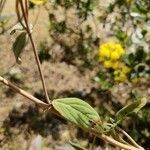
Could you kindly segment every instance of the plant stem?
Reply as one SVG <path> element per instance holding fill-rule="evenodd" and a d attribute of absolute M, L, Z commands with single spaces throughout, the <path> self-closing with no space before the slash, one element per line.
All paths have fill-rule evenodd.
<path fill-rule="evenodd" d="M 42 84 L 45 94 L 46 99 L 48 104 L 50 104 L 50 100 L 48 94 L 45 81 L 44 76 L 42 72 L 40 61 L 35 47 L 32 36 L 33 35 L 29 34 L 29 37 L 33 48 L 35 57 L 37 64 L 38 68 L 41 78 Z"/>
<path fill-rule="evenodd" d="M 130 150 L 145 150 L 142 148 L 137 148 L 133 146 L 127 145 L 119 142 L 115 140 L 110 137 L 103 134 L 100 135 L 102 136 L 97 135 L 97 137 L 98 137 L 111 144 L 115 146 L 119 147 L 123 149 Z M 96 135 L 96 133 L 94 134 Z"/>
<path fill-rule="evenodd" d="M 49 105 L 38 99 L 25 91 L 16 86 L 2 77 L 0 75 L 0 82 L 1 82 L 9 87 L 16 92 L 27 98 L 38 105 L 40 107 L 43 109 L 47 109 L 49 106 Z"/>
<path fill-rule="evenodd" d="M 140 148 L 142 147 L 140 146 L 139 146 L 129 134 L 122 129 L 118 127 L 116 128 L 124 135 L 128 138 L 128 139 L 135 147 Z"/>
<path fill-rule="evenodd" d="M 94 150 L 95 143 L 96 139 L 96 135 L 95 137 L 94 135 L 92 143 L 90 150 Z"/>
<path fill-rule="evenodd" d="M 18 9 L 20 3 L 22 13 L 25 23 L 26 26 L 25 29 L 28 35 L 32 46 L 36 61 L 40 75 L 42 83 L 43 89 L 44 89 L 45 97 L 47 101 L 48 105 L 49 104 L 51 103 L 49 98 L 45 82 L 44 76 L 42 70 L 42 69 L 38 55 L 37 50 L 35 46 L 31 32 L 29 25 L 28 18 L 28 2 L 29 1 L 25 0 L 25 8 L 24 8 L 22 0 L 17 1 L 18 3 L 18 5 L 16 5 L 16 10 L 18 11 L 16 11 L 18 16 L 20 16 L 19 7 Z M 18 17 L 19 21 L 20 20 L 19 18 L 21 17 Z"/>
<path fill-rule="evenodd" d="M 0 82 L 1 82 L 17 92 L 18 93 L 27 98 L 36 104 L 40 107 L 45 110 L 46 109 L 50 111 L 50 112 L 55 114 L 56 115 L 61 117 L 62 118 L 64 117 L 60 115 L 52 106 L 53 105 L 47 104 L 44 102 L 36 98 L 25 91 L 21 89 L 13 84 L 7 81 L 7 80 L 0 76 Z M 103 140 L 117 147 L 119 147 L 126 150 L 143 150 L 143 148 L 141 147 L 139 148 L 132 146 L 121 143 L 106 135 L 102 134 L 101 134 L 97 132 L 93 129 L 89 129 L 81 128 L 84 130 L 91 133 L 95 136 L 102 139 Z"/>

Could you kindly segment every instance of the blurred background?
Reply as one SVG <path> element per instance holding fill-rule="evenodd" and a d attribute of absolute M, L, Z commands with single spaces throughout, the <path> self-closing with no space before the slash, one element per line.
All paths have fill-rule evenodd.
<path fill-rule="evenodd" d="M 77 97 L 84 100 L 94 107 L 103 119 L 107 120 L 126 104 L 137 98 L 145 97 L 149 98 L 150 94 L 150 44 L 150 2 L 147 0 L 94 0 L 49 0 L 46 4 L 37 6 L 30 2 L 29 18 L 33 28 L 33 38 L 37 48 L 50 99 L 66 97 Z M 70 146 L 69 141 L 77 141 L 83 146 L 88 148 L 92 143 L 93 136 L 72 125 L 66 121 L 55 116 L 49 113 L 45 113 L 23 97 L 0 83 L 0 149 L 5 150 L 15 150 L 19 148 L 21 150 L 69 150 L 74 149 Z M 17 24 L 17 18 L 15 12 L 15 1 L 9 0 L 1 0 L 0 15 L 0 75 L 42 100 L 45 99 L 39 74 L 30 42 L 26 46 L 21 56 L 22 63 L 17 65 L 12 48 L 18 33 L 10 35 L 13 26 Z M 112 41 L 120 44 L 126 52 L 124 63 L 132 70 L 128 76 L 128 80 L 119 82 L 113 82 L 112 71 L 104 67 L 99 60 L 98 51 L 103 44 Z M 127 132 L 141 145 L 146 149 L 150 149 L 150 121 L 149 117 L 150 113 L 149 104 L 149 100 L 148 103 L 138 114 L 134 114 L 124 120 L 121 126 Z M 95 147 L 96 150 L 107 149 L 114 149 L 111 146 L 96 138 Z M 4 7 L 1 6 L 4 2 Z"/>

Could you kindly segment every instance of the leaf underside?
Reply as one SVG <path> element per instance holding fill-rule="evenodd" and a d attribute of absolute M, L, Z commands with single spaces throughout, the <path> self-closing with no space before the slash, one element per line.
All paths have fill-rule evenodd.
<path fill-rule="evenodd" d="M 57 99 L 53 100 L 52 104 L 53 106 L 63 117 L 79 126 L 83 127 L 84 128 L 90 128 L 91 126 L 91 121 L 101 120 L 97 112 L 87 103 L 80 99 L 76 98 L 63 98 L 61 99 Z"/>

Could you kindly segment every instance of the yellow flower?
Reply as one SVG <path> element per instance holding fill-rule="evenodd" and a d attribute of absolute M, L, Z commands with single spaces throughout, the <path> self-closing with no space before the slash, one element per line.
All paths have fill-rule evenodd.
<path fill-rule="evenodd" d="M 122 48 L 121 44 L 117 44 L 112 41 L 110 41 L 106 43 L 101 45 L 98 52 L 99 57 L 99 61 L 102 62 L 105 68 L 110 68 L 114 69 L 115 73 L 117 70 L 117 75 L 116 73 L 115 77 L 117 81 L 122 81 L 127 79 L 127 73 L 131 70 L 128 67 L 121 63 L 121 58 L 125 52 L 126 51 Z"/>
<path fill-rule="evenodd" d="M 41 5 L 46 3 L 47 2 L 49 1 L 45 0 L 29 0 L 30 2 L 36 5 Z"/>
<path fill-rule="evenodd" d="M 110 56 L 111 60 L 118 60 L 120 58 L 119 54 L 115 51 L 111 53 L 111 58 Z"/>
<path fill-rule="evenodd" d="M 121 72 L 117 75 L 115 75 L 115 79 L 114 77 L 115 81 L 117 81 L 122 82 L 126 80 L 127 80 L 127 75 L 122 72 Z"/>
<path fill-rule="evenodd" d="M 121 57 L 125 52 L 125 51 L 120 44 L 116 44 L 115 49 L 118 53 Z"/>
<path fill-rule="evenodd" d="M 100 58 L 105 58 L 106 60 L 110 59 L 111 60 L 117 60 L 121 58 L 121 57 L 125 52 L 125 51 L 120 44 L 116 44 L 112 41 L 106 43 L 101 45 L 99 49 L 99 53 L 98 54 Z M 100 59 L 98 60 L 103 60 L 101 59 Z"/>
<path fill-rule="evenodd" d="M 108 49 L 104 47 L 102 48 L 101 48 L 99 52 L 100 56 L 100 57 L 104 57 L 109 58 L 110 57 L 110 53 L 109 49 Z"/>
<path fill-rule="evenodd" d="M 114 61 L 113 63 L 112 61 L 112 68 L 115 70 L 119 68 L 120 67 L 120 63 L 118 61 Z"/>
<path fill-rule="evenodd" d="M 107 68 L 111 68 L 113 64 L 112 63 L 111 61 L 105 61 L 104 63 L 104 67 Z"/>
<path fill-rule="evenodd" d="M 118 64 L 118 68 L 116 68 L 114 72 L 114 77 L 115 75 L 114 80 L 117 81 L 122 82 L 127 80 L 128 73 L 130 72 L 130 68 L 121 63 Z"/>
<path fill-rule="evenodd" d="M 120 81 L 124 81 L 127 80 L 127 75 L 125 73 L 121 72 L 119 77 L 120 79 Z"/>
<path fill-rule="evenodd" d="M 130 72 L 131 69 L 129 67 L 125 66 L 124 67 L 123 65 L 122 72 L 126 74 Z"/>

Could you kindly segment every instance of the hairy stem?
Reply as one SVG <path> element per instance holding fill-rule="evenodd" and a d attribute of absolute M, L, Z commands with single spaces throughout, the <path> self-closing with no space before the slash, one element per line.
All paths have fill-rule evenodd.
<path fill-rule="evenodd" d="M 51 113 L 55 113 L 54 114 L 63 118 L 64 117 L 60 115 L 51 105 L 47 104 L 31 95 L 25 91 L 16 86 L 8 81 L 2 77 L 0 75 L 0 82 L 1 82 L 17 92 L 18 93 L 27 98 L 31 101 L 38 105 L 40 107 L 45 110 L 49 110 Z M 141 147 L 138 148 L 133 146 L 128 145 L 121 143 L 106 135 L 98 133 L 98 132 L 93 129 L 89 129 L 81 128 L 84 130 L 91 133 L 95 136 L 99 138 L 100 138 L 106 142 L 107 142 L 117 147 L 119 147 L 126 150 L 143 150 L 143 148 Z"/>

